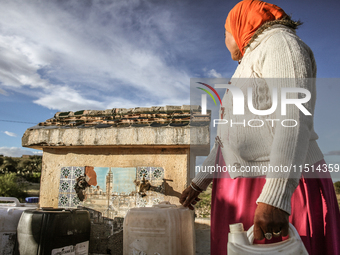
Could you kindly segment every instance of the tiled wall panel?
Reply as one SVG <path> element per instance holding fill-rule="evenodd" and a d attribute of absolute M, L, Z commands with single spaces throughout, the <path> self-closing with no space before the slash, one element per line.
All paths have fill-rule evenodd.
<path fill-rule="evenodd" d="M 95 172 L 97 185 L 87 188 L 84 201 L 80 201 L 74 189 L 78 177 L 83 176 L 89 168 L 85 167 L 74 166 L 61 168 L 59 188 L 58 207 L 67 208 L 75 208 L 78 206 L 83 206 L 101 212 L 103 216 L 111 218 L 118 217 L 124 217 L 127 211 L 133 207 L 140 207 L 151 206 L 164 200 L 164 189 L 163 185 L 164 173 L 164 169 L 160 167 L 140 167 L 132 168 L 96 167 L 92 168 Z M 142 182 L 151 184 L 151 189 L 140 193 L 139 186 Z"/>

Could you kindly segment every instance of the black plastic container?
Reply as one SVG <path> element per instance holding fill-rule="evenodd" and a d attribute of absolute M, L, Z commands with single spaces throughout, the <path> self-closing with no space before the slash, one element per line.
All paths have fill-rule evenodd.
<path fill-rule="evenodd" d="M 22 215 L 19 222 L 17 230 L 17 245 L 15 254 L 26 255 L 64 254 L 88 254 L 88 248 L 90 237 L 90 219 L 88 211 L 83 210 L 58 209 L 52 209 L 48 209 L 26 210 Z"/>

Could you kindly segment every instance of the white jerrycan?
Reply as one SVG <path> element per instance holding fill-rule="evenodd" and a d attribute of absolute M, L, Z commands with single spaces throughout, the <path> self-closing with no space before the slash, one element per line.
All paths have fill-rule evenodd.
<path fill-rule="evenodd" d="M 129 210 L 124 220 L 123 227 L 123 254 L 126 255 L 195 255 L 195 244 L 194 223 L 193 212 L 187 208 L 175 205 L 168 202 L 161 202 L 161 203 L 152 207 L 132 208 Z"/>
<path fill-rule="evenodd" d="M 243 228 L 243 223 L 230 224 L 230 232 L 228 235 L 228 255 L 248 255 L 250 254 L 255 255 L 259 254 L 264 255 L 271 255 L 275 254 L 286 255 L 309 255 L 297 231 L 292 224 L 289 223 L 289 239 L 277 243 L 267 244 L 253 244 L 254 238 L 253 229 L 254 225 L 246 232 Z"/>
<path fill-rule="evenodd" d="M 37 204 L 32 204 L 20 203 L 18 199 L 13 197 L 0 197 L 0 200 L 2 203 L 0 203 L 0 254 L 3 255 L 12 254 L 15 246 L 17 229 L 18 223 L 21 216 L 24 210 L 37 208 Z M 4 204 L 3 202 L 8 202 Z"/>

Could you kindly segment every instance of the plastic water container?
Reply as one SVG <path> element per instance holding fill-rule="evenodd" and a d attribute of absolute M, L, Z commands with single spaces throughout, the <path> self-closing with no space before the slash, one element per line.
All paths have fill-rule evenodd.
<path fill-rule="evenodd" d="M 8 203 L 0 203 L 0 255 L 9 255 L 13 253 L 14 248 L 16 240 L 16 236 L 18 223 L 21 216 L 24 210 L 36 208 L 38 206 L 24 203 L 20 203 L 18 199 L 13 197 L 0 197 L 0 201 Z"/>
<path fill-rule="evenodd" d="M 168 202 L 162 202 L 161 204 L 151 207 L 133 208 L 128 211 L 123 224 L 123 255 L 132 255 L 136 254 L 145 255 L 195 255 L 195 249 L 194 221 L 193 212 L 182 206 L 173 205 Z"/>
<path fill-rule="evenodd" d="M 243 228 L 243 223 L 237 223 L 230 225 L 230 232 L 228 236 L 228 255 L 247 255 L 251 254 L 255 255 L 259 254 L 266 255 L 278 254 L 287 255 L 294 255 L 298 254 L 303 255 L 309 255 L 298 233 L 292 224 L 289 224 L 289 239 L 277 243 L 265 244 L 253 244 L 254 238 L 253 229 L 254 225 L 246 232 Z"/>
<path fill-rule="evenodd" d="M 26 197 L 25 200 L 27 203 L 39 203 L 39 197 Z"/>
<path fill-rule="evenodd" d="M 90 230 L 90 219 L 88 211 L 75 209 L 73 210 L 58 208 L 59 209 L 47 208 L 46 209 L 30 210 L 25 210 L 20 219 L 17 230 L 18 244 L 17 250 L 19 255 L 43 255 L 47 254 L 52 255 L 62 254 L 77 255 L 87 255 L 89 250 Z"/>

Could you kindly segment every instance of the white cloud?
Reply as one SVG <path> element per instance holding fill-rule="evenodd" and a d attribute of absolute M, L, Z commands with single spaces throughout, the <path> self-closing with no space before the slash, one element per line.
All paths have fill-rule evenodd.
<path fill-rule="evenodd" d="M 13 133 L 14 132 L 4 131 L 5 134 L 12 137 L 17 137 L 17 134 Z"/>
<path fill-rule="evenodd" d="M 74 110 L 91 109 L 102 109 L 106 107 L 103 102 L 92 100 L 87 99 L 83 97 L 75 90 L 66 86 L 59 87 L 55 86 L 54 88 L 50 89 L 48 94 L 44 94 L 38 99 L 33 102 L 40 105 L 52 109 L 64 111 L 71 110 L 76 111 Z"/>
<path fill-rule="evenodd" d="M 30 47 L 29 43 L 25 41 L 24 37 L 14 36 L 5 36 L 0 34 L 0 75 L 1 81 L 4 85 L 18 87 L 25 85 L 29 85 L 33 87 L 45 87 L 49 85 L 47 81 L 43 79 L 41 79 L 39 74 L 37 74 L 37 70 L 45 65 L 34 56 L 33 51 L 38 51 L 39 49 Z"/>
<path fill-rule="evenodd" d="M 183 44 L 183 32 L 178 31 L 177 27 L 183 26 L 180 12 L 171 12 L 164 6 L 137 0 L 128 1 L 93 1 L 89 8 L 84 1 L 71 1 L 61 2 L 47 1 L 43 4 L 33 1 L 9 1 L 0 3 L 0 82 L 5 90 L 11 89 L 35 97 L 34 102 L 47 108 L 61 110 L 90 109 L 106 109 L 115 102 L 123 103 L 118 107 L 135 106 L 164 104 L 174 99 L 179 104 L 188 103 L 190 74 L 176 59 L 190 49 L 190 39 L 193 43 L 196 38 L 193 33 L 185 35 L 188 40 Z"/>
<path fill-rule="evenodd" d="M 212 69 L 207 72 L 206 73 L 208 77 L 215 78 L 222 78 L 222 75 L 215 70 L 216 69 Z"/>
<path fill-rule="evenodd" d="M 5 155 L 3 156 L 16 157 L 20 157 L 23 155 L 42 155 L 42 151 L 35 150 L 31 150 L 15 147 L 0 147 L 0 154 Z"/>

